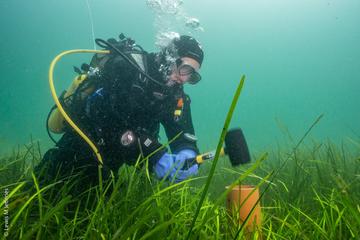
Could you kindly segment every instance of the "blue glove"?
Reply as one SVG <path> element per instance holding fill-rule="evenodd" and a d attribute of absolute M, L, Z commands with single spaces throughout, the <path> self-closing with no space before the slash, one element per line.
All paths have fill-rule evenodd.
<path fill-rule="evenodd" d="M 165 153 L 157 162 L 154 167 L 154 171 L 156 175 L 159 179 L 166 177 L 168 178 L 170 176 L 170 172 L 174 167 L 174 156 L 168 153 Z"/>
<path fill-rule="evenodd" d="M 161 179 L 165 177 L 170 180 L 174 180 L 176 182 L 180 182 L 185 180 L 185 179 L 198 173 L 198 164 L 195 164 L 189 168 L 185 170 L 181 170 L 184 164 L 186 159 L 196 157 L 196 152 L 192 150 L 188 149 L 184 149 L 177 153 L 178 154 L 173 155 L 166 153 L 162 156 L 156 164 L 154 168 L 155 174 L 156 172 L 157 177 Z"/>
<path fill-rule="evenodd" d="M 184 149 L 177 153 L 175 159 L 175 163 L 176 169 L 171 174 L 172 180 L 175 176 L 175 182 L 179 182 L 183 181 L 188 178 L 197 174 L 198 172 L 198 164 L 195 164 L 189 168 L 185 170 L 181 170 L 185 163 L 186 158 L 187 159 L 196 157 L 197 155 L 195 151 L 188 149 Z"/>

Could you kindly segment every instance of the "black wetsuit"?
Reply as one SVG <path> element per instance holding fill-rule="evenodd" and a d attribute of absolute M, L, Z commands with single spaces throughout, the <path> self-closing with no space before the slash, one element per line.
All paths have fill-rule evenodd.
<path fill-rule="evenodd" d="M 191 117 L 190 104 L 190 99 L 184 92 L 183 87 L 179 85 L 169 88 L 165 88 L 146 79 L 133 67 L 120 56 L 113 54 L 100 69 L 101 75 L 95 85 L 95 91 L 84 99 L 74 103 L 66 109 L 75 122 L 98 147 L 103 158 L 105 169 L 112 170 L 115 174 L 122 164 L 135 164 L 141 151 L 145 157 L 162 145 L 158 142 L 160 123 L 164 128 L 169 141 L 181 133 L 170 145 L 170 149 L 174 153 L 186 148 L 199 152 L 195 141 L 190 136 L 195 134 Z M 97 179 L 92 176 L 97 176 L 97 159 L 88 144 L 68 125 L 64 134 L 59 141 L 55 148 L 48 150 L 42 161 L 36 169 L 38 173 L 42 169 L 42 175 L 46 179 L 53 178 L 60 171 L 60 176 L 67 175 L 72 169 L 76 172 L 80 169 L 91 179 Z M 162 81 L 162 75 L 159 71 L 159 64 L 156 60 L 156 53 L 146 54 L 147 73 L 155 79 Z M 124 146 L 120 140 L 126 131 L 131 131 L 136 137 L 136 141 L 128 146 Z M 166 148 L 149 158 L 149 170 L 151 171 L 155 163 L 167 150 Z M 176 118 L 174 114 L 175 110 L 181 110 L 181 115 Z M 183 106 L 179 108 L 179 99 L 183 100 Z M 151 142 L 148 149 L 146 143 L 147 139 Z"/>

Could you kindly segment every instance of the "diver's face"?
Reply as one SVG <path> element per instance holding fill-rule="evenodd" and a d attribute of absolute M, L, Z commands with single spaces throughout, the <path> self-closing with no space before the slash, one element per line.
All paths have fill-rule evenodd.
<path fill-rule="evenodd" d="M 201 78 L 200 74 L 198 72 L 200 68 L 200 64 L 195 60 L 191 58 L 187 57 L 182 57 L 173 65 L 171 73 L 169 76 L 169 80 L 177 83 L 182 85 L 188 82 L 195 84 L 192 82 L 195 78 L 195 83 L 199 81 Z"/>

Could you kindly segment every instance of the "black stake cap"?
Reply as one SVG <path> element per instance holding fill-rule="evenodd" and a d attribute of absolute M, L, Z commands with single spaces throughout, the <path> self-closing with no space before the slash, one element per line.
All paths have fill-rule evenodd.
<path fill-rule="evenodd" d="M 232 166 L 236 166 L 250 162 L 250 156 L 248 147 L 245 138 L 241 129 L 239 128 L 235 128 L 237 129 L 232 129 L 228 131 L 225 137 L 225 153 L 229 156 Z"/>

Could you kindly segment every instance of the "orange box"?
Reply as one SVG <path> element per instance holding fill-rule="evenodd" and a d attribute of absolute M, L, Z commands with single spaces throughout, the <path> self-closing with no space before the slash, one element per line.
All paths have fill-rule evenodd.
<path fill-rule="evenodd" d="M 256 205 L 259 198 L 259 189 L 253 186 L 249 185 L 238 185 L 233 187 L 233 189 L 228 193 L 227 198 L 227 208 L 234 219 L 238 220 L 241 225 L 250 213 L 252 208 L 255 207 L 251 214 L 245 226 L 248 231 L 253 231 L 261 228 L 261 209 L 259 201 Z"/>

